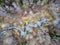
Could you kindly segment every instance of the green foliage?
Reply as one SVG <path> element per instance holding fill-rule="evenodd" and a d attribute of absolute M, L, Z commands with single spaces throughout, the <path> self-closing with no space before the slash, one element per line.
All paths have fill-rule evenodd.
<path fill-rule="evenodd" d="M 56 37 L 56 33 L 54 31 L 50 30 L 49 33 L 50 37 L 52 38 Z"/>
<path fill-rule="evenodd" d="M 2 1 L 3 0 L 0 0 L 0 6 L 2 2 Z"/>
<path fill-rule="evenodd" d="M 19 0 L 19 2 L 18 2 L 20 7 L 22 8 L 23 4 L 23 0 Z"/>
<path fill-rule="evenodd" d="M 22 42 L 21 45 L 26 45 L 26 42 Z"/>
<path fill-rule="evenodd" d="M 60 37 L 60 35 L 56 35 L 56 37 Z"/>
<path fill-rule="evenodd" d="M 8 5 L 13 5 L 11 4 L 15 1 L 13 0 L 9 0 L 8 3 Z"/>
<path fill-rule="evenodd" d="M 43 0 L 45 4 L 46 2 L 47 4 L 48 0 Z"/>
<path fill-rule="evenodd" d="M 35 0 L 32 2 L 36 4 L 38 1 L 39 0 Z"/>

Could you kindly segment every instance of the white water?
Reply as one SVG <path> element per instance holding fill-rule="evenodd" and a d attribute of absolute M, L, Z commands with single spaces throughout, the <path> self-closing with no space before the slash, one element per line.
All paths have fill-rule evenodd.
<path fill-rule="evenodd" d="M 40 26 L 47 21 L 49 20 L 45 18 L 40 21 L 38 21 L 35 23 L 26 25 L 25 27 L 25 29 L 26 27 L 25 32 L 20 28 L 15 26 L 13 26 L 6 28 L 2 29 L 5 31 L 8 31 L 10 29 L 15 29 L 19 31 L 20 33 L 21 31 L 21 36 L 25 36 L 28 30 L 33 27 L 37 27 Z"/>

